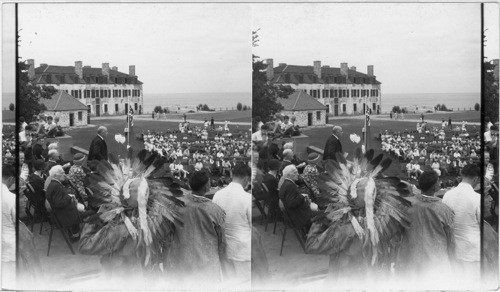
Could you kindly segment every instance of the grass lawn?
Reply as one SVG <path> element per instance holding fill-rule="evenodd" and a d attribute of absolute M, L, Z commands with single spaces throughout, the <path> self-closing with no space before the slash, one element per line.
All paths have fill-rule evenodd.
<path fill-rule="evenodd" d="M 202 121 L 206 119 L 209 121 L 213 117 L 217 126 L 218 123 L 224 123 L 225 119 L 231 122 L 246 122 L 251 123 L 251 116 L 252 110 L 242 111 L 233 110 L 231 111 L 222 111 L 208 112 L 186 113 L 187 121 L 192 120 L 200 120 Z M 166 119 L 183 119 L 183 114 L 172 113 L 174 114 L 167 114 Z"/>
<path fill-rule="evenodd" d="M 15 111 L 6 110 L 2 110 L 2 122 L 5 123 L 14 123 L 15 121 Z"/>
<path fill-rule="evenodd" d="M 462 121 L 473 122 L 480 122 L 480 111 L 461 111 L 459 112 L 444 112 L 428 113 L 424 113 L 424 120 L 435 120 L 440 121 L 444 118 L 447 123 L 450 116 L 453 124 L 461 123 Z M 421 114 L 404 114 L 405 119 L 421 119 Z"/>
<path fill-rule="evenodd" d="M 124 121 L 114 119 L 104 120 L 98 120 L 99 124 L 95 127 L 75 128 L 66 130 L 66 134 L 72 136 L 72 142 L 73 146 L 78 146 L 88 150 L 91 142 L 97 132 L 97 126 L 106 126 L 108 129 L 108 136 L 106 140 L 108 148 L 108 151 L 124 157 L 126 154 L 126 144 L 121 144 L 115 141 L 115 134 L 124 134 L 123 132 L 126 125 Z M 136 136 L 148 130 L 156 132 L 166 131 L 168 129 L 178 129 L 178 123 L 174 122 L 169 122 L 141 120 L 136 120 L 134 123 L 133 132 L 130 138 L 130 146 L 137 151 L 144 148 L 143 146 L 143 142 L 136 139 Z M 231 133 L 235 134 L 248 132 L 250 135 L 250 126 L 229 125 Z"/>

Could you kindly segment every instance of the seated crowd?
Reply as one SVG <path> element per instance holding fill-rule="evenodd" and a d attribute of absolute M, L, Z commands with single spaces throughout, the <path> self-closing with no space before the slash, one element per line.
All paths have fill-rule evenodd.
<path fill-rule="evenodd" d="M 209 135 L 206 129 L 197 127 L 179 131 L 157 132 L 148 132 L 143 134 L 144 148 L 151 152 L 155 151 L 166 158 L 171 172 L 175 176 L 181 179 L 186 179 L 188 174 L 203 168 L 208 170 L 212 176 L 232 177 L 232 170 L 235 164 L 239 161 L 249 161 L 251 156 L 250 145 L 247 139 L 248 135 L 225 133 L 217 133 L 214 135 Z"/>
<path fill-rule="evenodd" d="M 431 128 L 423 133 L 393 133 L 386 130 L 385 133 L 380 133 L 381 145 L 381 150 L 402 161 L 406 161 L 406 172 L 409 178 L 417 179 L 422 172 L 424 167 L 430 167 L 443 177 L 450 176 L 458 176 L 465 165 L 478 162 L 480 155 L 481 148 L 479 139 L 472 137 L 468 132 L 458 133 L 453 133 L 447 136 L 444 129 Z"/>

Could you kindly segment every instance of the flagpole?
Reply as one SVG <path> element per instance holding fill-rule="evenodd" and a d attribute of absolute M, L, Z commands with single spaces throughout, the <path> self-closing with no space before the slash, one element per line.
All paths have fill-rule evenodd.
<path fill-rule="evenodd" d="M 131 130 L 130 127 L 130 119 L 128 111 L 129 113 L 130 111 L 130 95 L 127 95 L 128 103 L 127 112 L 126 110 L 127 124 L 128 129 L 127 138 L 127 150 L 129 149 L 130 137 Z"/>
<path fill-rule="evenodd" d="M 364 144 L 366 153 L 368 151 L 367 144 L 367 132 L 368 130 L 367 125 L 367 121 L 366 106 L 364 106 L 364 131 L 365 129 L 364 134 Z"/>

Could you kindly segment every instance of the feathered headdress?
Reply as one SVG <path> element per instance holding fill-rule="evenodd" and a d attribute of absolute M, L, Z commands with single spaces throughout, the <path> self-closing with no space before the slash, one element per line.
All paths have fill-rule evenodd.
<path fill-rule="evenodd" d="M 150 265 L 152 255 L 160 254 L 162 244 L 170 233 L 174 224 L 182 224 L 179 213 L 179 208 L 185 205 L 178 197 L 183 195 L 182 187 L 187 187 L 184 183 L 170 176 L 160 173 L 166 160 L 155 152 L 151 153 L 145 150 L 141 150 L 134 159 L 131 148 L 125 161 L 120 162 L 111 153 L 109 161 L 100 161 L 97 165 L 96 170 L 101 175 L 93 177 L 94 195 L 111 197 L 111 203 L 102 205 L 97 214 L 101 223 L 106 224 L 113 220 L 122 220 L 131 236 L 137 244 L 137 250 L 144 259 L 144 266 Z"/>
<path fill-rule="evenodd" d="M 383 248 L 397 232 L 410 226 L 407 211 L 411 204 L 401 197 L 410 195 L 412 191 L 411 186 L 395 177 L 382 177 L 381 174 L 393 163 L 390 158 L 383 159 L 383 153 L 375 157 L 373 148 L 363 155 L 361 149 L 357 148 L 352 162 L 346 160 L 343 155 L 337 152 L 336 160 L 325 160 L 325 172 L 318 176 L 318 186 L 320 193 L 318 204 L 327 206 L 325 213 L 314 220 L 320 220 L 329 225 L 342 224 L 351 224 L 359 238 L 363 240 L 364 244 L 371 256 L 371 265 L 375 264 L 380 253 L 384 253 Z"/>

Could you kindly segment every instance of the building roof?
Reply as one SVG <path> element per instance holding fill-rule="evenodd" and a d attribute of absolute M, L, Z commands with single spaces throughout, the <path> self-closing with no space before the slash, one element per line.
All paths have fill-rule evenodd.
<path fill-rule="evenodd" d="M 102 68 L 94 68 L 87 66 L 82 67 L 83 78 L 81 80 L 76 73 L 75 66 L 46 65 L 35 68 L 35 73 L 34 82 L 38 84 L 106 84 L 144 84 L 140 81 L 139 81 L 137 76 L 131 76 L 128 74 L 117 71 L 110 68 L 109 71 L 109 78 L 102 73 Z"/>
<path fill-rule="evenodd" d="M 348 78 L 347 80 L 341 75 L 340 68 L 337 67 L 321 66 L 321 78 L 318 78 L 314 71 L 314 66 L 305 66 L 281 64 L 279 66 L 274 68 L 274 78 L 270 81 L 274 83 L 295 84 L 340 84 L 344 83 L 351 84 L 382 84 L 378 81 L 377 81 L 375 76 L 371 76 L 354 70 L 348 69 Z"/>
<path fill-rule="evenodd" d="M 278 98 L 278 102 L 284 107 L 284 110 L 293 111 L 316 110 L 326 110 L 328 106 L 326 106 L 321 103 L 316 99 L 302 90 L 298 90 L 293 93 L 286 98 L 288 99 Z"/>
<path fill-rule="evenodd" d="M 45 98 L 40 99 L 40 102 L 45 105 L 48 111 L 64 111 L 87 110 L 88 108 L 87 106 L 69 94 L 64 91 L 57 91 L 52 97 L 51 99 L 43 99 Z"/>

